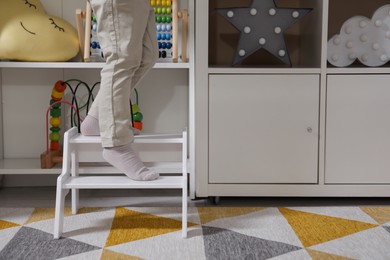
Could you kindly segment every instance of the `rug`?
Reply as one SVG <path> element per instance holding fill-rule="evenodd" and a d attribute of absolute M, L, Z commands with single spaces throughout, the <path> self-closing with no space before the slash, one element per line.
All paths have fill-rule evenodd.
<path fill-rule="evenodd" d="M 84 208 L 76 215 L 71 215 L 70 210 L 66 210 L 63 238 L 57 240 L 52 239 L 54 208 L 0 208 L 0 259 L 104 259 L 181 259 L 311 259 L 390 259 L 390 207 L 288 207 L 284 208 L 274 207 L 219 207 L 189 207 L 188 212 L 188 239 L 181 238 L 181 208 L 157 207 Z"/>

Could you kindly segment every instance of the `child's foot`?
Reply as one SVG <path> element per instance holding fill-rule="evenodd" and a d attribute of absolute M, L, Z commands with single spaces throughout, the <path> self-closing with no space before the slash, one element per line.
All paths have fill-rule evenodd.
<path fill-rule="evenodd" d="M 125 174 L 130 178 L 137 181 L 148 181 L 156 179 L 159 177 L 159 173 L 151 169 L 147 169 L 137 154 L 132 148 L 130 142 L 129 144 L 121 146 L 109 148 L 103 148 L 103 156 L 105 160 Z"/>
<path fill-rule="evenodd" d="M 82 122 L 80 128 L 81 133 L 86 136 L 99 136 L 100 134 L 100 132 L 99 123 L 97 119 L 89 115 L 88 114 Z"/>

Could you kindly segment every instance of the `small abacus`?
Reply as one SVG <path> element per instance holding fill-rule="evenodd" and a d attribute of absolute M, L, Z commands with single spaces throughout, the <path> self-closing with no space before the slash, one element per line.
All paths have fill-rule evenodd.
<path fill-rule="evenodd" d="M 179 32 L 178 19 L 182 17 L 182 53 L 181 58 L 183 62 L 187 62 L 187 43 L 188 21 L 188 14 L 187 10 L 178 11 L 178 0 L 150 0 L 150 6 L 153 7 L 156 19 L 156 25 L 157 37 L 159 52 L 159 61 L 167 61 L 178 62 L 178 38 Z"/>
<path fill-rule="evenodd" d="M 153 8 L 155 13 L 157 37 L 159 52 L 159 60 L 171 60 L 173 57 L 173 52 L 172 43 L 173 39 L 172 34 L 172 26 L 174 18 L 172 16 L 172 0 L 150 0 L 150 4 Z"/>
<path fill-rule="evenodd" d="M 97 33 L 97 25 L 96 18 L 92 11 L 91 5 L 87 0 L 86 8 L 85 12 L 78 9 L 76 11 L 76 17 L 77 27 L 80 44 L 80 48 L 82 59 L 83 61 L 88 62 L 92 61 L 95 62 L 100 62 L 104 61 L 104 57 L 98 40 Z M 85 25 L 83 25 L 83 19 L 85 19 Z"/>
<path fill-rule="evenodd" d="M 90 61 L 96 61 L 94 62 L 104 61 L 104 56 L 100 46 L 100 44 L 97 37 L 97 26 L 96 17 L 92 12 L 91 14 L 91 27 L 90 40 L 89 45 L 87 41 L 86 44 L 86 46 L 90 45 L 89 52 L 89 57 Z M 86 58 L 84 55 L 84 59 Z M 88 51 L 88 50 L 89 49 L 85 50 Z"/>

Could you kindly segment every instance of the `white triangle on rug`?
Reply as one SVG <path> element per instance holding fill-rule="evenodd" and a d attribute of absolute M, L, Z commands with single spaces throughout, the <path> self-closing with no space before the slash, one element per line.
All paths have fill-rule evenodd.
<path fill-rule="evenodd" d="M 290 209 L 295 210 L 312 213 L 322 215 L 333 217 L 335 217 L 352 220 L 364 222 L 372 224 L 378 224 L 375 220 L 364 212 L 358 207 L 344 206 L 339 206 L 335 207 L 287 207 Z"/>
<path fill-rule="evenodd" d="M 95 246 L 100 247 L 104 247 L 107 238 L 111 228 L 112 223 L 115 213 L 115 209 L 106 209 L 94 212 L 86 213 L 70 216 L 64 218 L 63 236 Z M 54 226 L 54 219 L 47 220 L 31 223 L 25 226 L 33 227 L 34 228 L 53 234 Z"/>
<path fill-rule="evenodd" d="M 167 218 L 174 219 L 180 221 L 182 220 L 182 208 L 180 207 L 124 207 L 127 209 L 135 211 Z M 193 207 L 188 207 L 187 212 L 187 221 L 192 223 L 199 224 L 200 224 L 200 220 L 197 208 Z"/>
<path fill-rule="evenodd" d="M 96 250 L 83 253 L 70 256 L 67 256 L 63 258 L 58 258 L 57 260 L 61 259 L 72 260 L 87 260 L 96 259 L 100 259 L 103 251 L 103 249 L 99 249 L 101 250 Z"/>
<path fill-rule="evenodd" d="M 205 224 L 207 226 L 216 227 L 226 229 L 246 235 L 255 237 L 284 243 L 300 247 L 304 247 L 287 221 L 277 208 L 267 208 L 260 211 L 238 216 L 214 220 Z"/>
<path fill-rule="evenodd" d="M 0 251 L 4 249 L 4 248 L 8 243 L 15 235 L 19 230 L 22 226 L 16 226 L 18 227 L 5 228 L 7 229 L 0 230 Z"/>
<path fill-rule="evenodd" d="M 26 222 L 34 211 L 34 208 L 1 208 L 0 215 L 0 220 L 3 220 L 15 223 L 22 225 Z"/>
<path fill-rule="evenodd" d="M 182 238 L 181 231 L 173 232 L 148 238 L 114 246 L 108 247 L 106 249 L 116 252 L 138 257 L 144 259 L 158 259 L 162 260 L 183 259 L 193 259 L 200 260 L 205 259 L 205 253 L 204 244 L 201 227 L 197 226 L 189 229 L 188 236 L 187 238 Z"/>
<path fill-rule="evenodd" d="M 271 258 L 269 260 L 273 259 L 278 260 L 289 260 L 293 259 L 306 260 L 312 260 L 312 258 L 305 249 L 301 249 L 303 250 L 299 250 L 291 252 L 281 255 Z"/>
<path fill-rule="evenodd" d="M 390 253 L 390 233 L 386 231 L 383 227 L 379 226 L 374 228 L 363 231 L 337 239 L 324 243 L 310 247 L 310 249 L 337 255 L 348 257 L 354 259 L 389 259 Z"/>

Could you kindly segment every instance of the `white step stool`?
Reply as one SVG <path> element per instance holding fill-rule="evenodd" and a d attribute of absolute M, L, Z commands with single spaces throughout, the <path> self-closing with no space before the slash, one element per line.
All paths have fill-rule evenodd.
<path fill-rule="evenodd" d="M 185 129 L 182 134 L 173 135 L 169 134 L 155 135 L 136 135 L 134 143 L 147 144 L 182 144 L 182 161 L 178 164 L 170 164 L 158 163 L 151 167 L 162 173 L 182 173 L 178 176 L 167 176 L 161 175 L 157 180 L 149 181 L 133 181 L 123 174 L 119 176 L 102 176 L 102 174 L 120 173 L 113 167 L 105 165 L 91 164 L 94 166 L 88 167 L 80 166 L 79 163 L 91 161 L 82 158 L 81 153 L 96 152 L 91 150 L 91 145 L 101 145 L 101 140 L 99 136 L 84 136 L 78 133 L 75 127 L 65 132 L 64 137 L 63 160 L 62 172 L 57 181 L 54 232 L 54 239 L 60 238 L 63 230 L 65 199 L 66 195 L 72 190 L 72 213 L 76 215 L 78 208 L 79 196 L 78 189 L 182 189 L 182 238 L 187 237 L 187 172 L 187 133 Z M 79 173 L 95 174 L 95 176 L 80 176 Z"/>

